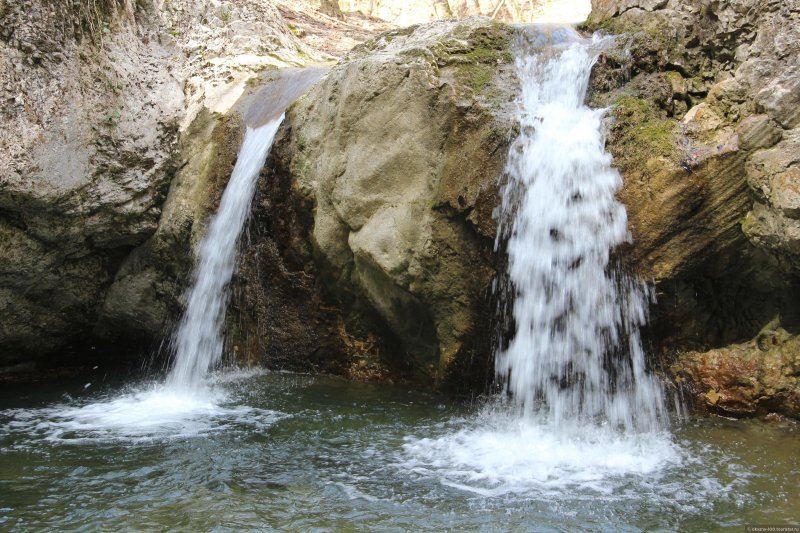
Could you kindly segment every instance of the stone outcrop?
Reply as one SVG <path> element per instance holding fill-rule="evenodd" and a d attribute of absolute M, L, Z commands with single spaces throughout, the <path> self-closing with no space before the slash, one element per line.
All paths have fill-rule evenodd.
<path fill-rule="evenodd" d="M 143 40 L 136 33 L 137 15 L 122 4 L 102 3 L 86 13 L 64 2 L 4 3 L 0 9 L 3 30 L 0 45 L 0 85 L 4 104 L 0 140 L 0 257 L 0 315 L 4 316 L 0 330 L 0 364 L 16 362 L 30 352 L 43 353 L 65 345 L 90 330 L 97 314 L 97 305 L 124 256 L 156 229 L 175 163 L 173 153 L 185 97 L 180 83 L 163 64 L 167 52 L 156 42 Z"/>
<path fill-rule="evenodd" d="M 513 125 L 508 113 L 515 92 L 509 70 L 511 29 L 483 18 L 460 22 L 444 22 L 389 32 L 354 49 L 325 79 L 288 111 L 286 122 L 288 134 L 275 148 L 277 172 L 291 175 L 291 187 L 304 208 L 314 260 L 331 298 L 344 309 L 343 322 L 351 328 L 382 332 L 387 359 L 401 360 L 409 372 L 424 380 L 444 378 L 448 371 L 474 356 L 486 366 L 489 324 L 488 289 L 494 274 L 491 251 L 495 232 L 492 212 L 496 205 L 496 178 L 501 174 Z"/>
<path fill-rule="evenodd" d="M 753 371 L 746 379 L 755 384 L 779 358 L 753 352 L 744 341 L 753 337 L 776 313 L 790 332 L 799 329 L 795 199 L 797 192 L 797 99 L 800 94 L 800 25 L 800 3 L 771 1 L 693 2 L 678 0 L 596 0 L 587 27 L 620 35 L 596 66 L 590 97 L 593 104 L 610 106 L 609 147 L 626 180 L 620 197 L 627 204 L 633 245 L 622 253 L 630 267 L 655 281 L 660 294 L 652 328 L 666 356 L 682 349 L 699 350 L 680 360 L 695 366 L 681 373 L 681 380 L 704 392 L 716 361 Z M 784 393 L 774 393 L 774 401 L 759 397 L 758 404 L 799 415 Z M 764 384 L 753 396 L 776 388 Z M 786 362 L 780 371 L 797 372 Z"/>
<path fill-rule="evenodd" d="M 715 413 L 736 417 L 761 415 L 776 413 L 797 418 L 800 411 L 800 338 L 781 328 L 777 320 L 769 324 L 751 342 L 724 347 L 703 353 L 691 352 L 681 355 L 671 369 L 678 382 L 685 385 L 697 407 Z"/>
<path fill-rule="evenodd" d="M 496 224 L 492 212 L 508 144 L 515 134 L 509 107 L 517 88 L 509 65 L 511 29 L 479 19 L 435 24 L 385 34 L 357 48 L 288 113 L 285 133 L 276 148 L 271 196 L 293 198 L 287 224 L 272 229 L 263 254 L 273 254 L 315 303 L 314 322 L 327 324 L 314 352 L 329 354 L 333 367 L 347 367 L 347 353 L 358 343 L 365 359 L 382 353 L 381 360 L 399 361 L 419 379 L 469 383 L 477 366 L 489 372 L 494 314 L 490 287 L 499 257 L 492 252 Z M 792 215 L 791 190 L 774 195 L 772 183 L 791 182 L 793 132 L 777 112 L 759 102 L 761 91 L 744 77 L 749 56 L 740 49 L 740 42 L 759 42 L 791 11 L 772 3 L 759 10 L 716 15 L 688 4 L 660 2 L 616 9 L 609 3 L 598 7 L 589 26 L 621 34 L 602 56 L 594 72 L 589 96 L 591 104 L 609 107 L 609 147 L 626 181 L 620 197 L 628 207 L 632 244 L 616 252 L 623 265 L 655 283 L 658 295 L 650 335 L 661 358 L 670 367 L 677 352 L 703 353 L 735 343 L 742 346 L 778 313 L 788 331 L 796 330 L 800 317 L 792 256 L 773 239 L 759 242 L 747 221 L 766 198 Z M 267 316 L 269 307 L 243 304 L 243 314 Z M 719 48 L 699 44 L 716 32 L 724 35 Z M 269 275 L 248 290 L 267 294 Z M 280 346 L 289 346 L 276 331 L 263 331 Z M 782 52 L 762 42 L 760 57 Z M 268 263 L 251 258 L 250 264 L 270 272 Z"/>

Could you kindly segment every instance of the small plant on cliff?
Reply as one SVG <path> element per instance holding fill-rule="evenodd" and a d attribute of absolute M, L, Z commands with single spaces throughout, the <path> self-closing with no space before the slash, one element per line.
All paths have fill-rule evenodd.
<path fill-rule="evenodd" d="M 114 12 L 119 8 L 119 0 L 82 0 L 78 2 L 70 0 L 60 0 L 60 12 L 65 21 L 73 24 L 76 36 L 90 39 L 94 43 L 102 46 L 104 34 L 110 33 L 109 20 Z"/>

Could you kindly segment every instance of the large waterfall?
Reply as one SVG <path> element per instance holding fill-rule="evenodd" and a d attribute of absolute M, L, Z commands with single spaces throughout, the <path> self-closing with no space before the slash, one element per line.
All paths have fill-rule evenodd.
<path fill-rule="evenodd" d="M 584 101 L 591 71 L 603 42 L 573 38 L 555 47 L 537 48 L 527 40 L 516 62 L 521 85 L 520 108 L 521 133 L 510 149 L 499 215 L 498 245 L 507 240 L 508 272 L 501 289 L 510 301 L 515 333 L 506 346 L 497 351 L 496 368 L 514 401 L 528 414 L 555 425 L 567 423 L 606 423 L 629 430 L 650 430 L 658 428 L 664 413 L 660 383 L 647 372 L 638 328 L 646 321 L 649 298 L 645 285 L 615 269 L 610 256 L 615 247 L 629 240 L 625 207 L 614 197 L 623 182 L 604 149 L 602 110 L 587 108 Z"/>
<path fill-rule="evenodd" d="M 666 416 L 660 383 L 647 372 L 638 328 L 646 321 L 649 298 L 646 286 L 616 269 L 612 256 L 615 247 L 629 240 L 625 207 L 614 198 L 623 181 L 604 149 L 603 112 L 583 105 L 591 70 L 603 45 L 602 39 L 583 39 L 571 29 L 533 27 L 522 34 L 516 64 L 521 87 L 519 102 L 520 134 L 511 147 L 501 189 L 501 202 L 496 212 L 499 222 L 497 249 L 507 251 L 508 269 L 495 284 L 510 337 L 500 343 L 496 356 L 496 373 L 507 389 L 507 396 L 489 404 L 480 415 L 433 438 L 407 438 L 403 467 L 429 475 L 435 472 L 443 484 L 483 495 L 522 493 L 543 497 L 570 491 L 620 491 L 628 475 L 649 476 L 682 459 L 665 427 Z"/>
<path fill-rule="evenodd" d="M 226 289 L 234 272 L 237 244 L 246 220 L 257 179 L 283 119 L 282 115 L 259 127 L 247 129 L 231 178 L 223 194 L 218 211 L 211 221 L 206 235 L 200 244 L 193 284 L 187 293 L 187 307 L 175 335 L 175 354 L 174 365 L 167 379 L 167 385 L 183 389 L 197 389 L 208 371 L 221 359 L 223 348 L 221 329 L 225 318 L 228 296 Z"/>

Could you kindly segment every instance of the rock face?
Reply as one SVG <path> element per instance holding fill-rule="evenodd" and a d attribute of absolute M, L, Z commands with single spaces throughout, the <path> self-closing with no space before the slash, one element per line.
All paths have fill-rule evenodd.
<path fill-rule="evenodd" d="M 192 258 L 191 251 L 234 160 L 243 128 L 236 109 L 251 82 L 265 69 L 307 62 L 317 55 L 294 38 L 271 3 L 182 0 L 165 3 L 106 0 L 89 3 L 0 2 L 0 91 L 3 101 L 0 134 L 0 338 L 0 368 L 54 353 L 69 355 L 69 346 L 123 337 L 149 342 L 160 338 L 180 305 L 179 296 Z"/>
<path fill-rule="evenodd" d="M 310 318 L 325 334 L 301 344 L 335 366 L 348 367 L 347 352 L 361 345 L 365 360 L 376 353 L 407 367 L 416 379 L 469 383 L 476 366 L 487 370 L 493 345 L 489 333 L 494 314 L 490 288 L 499 258 L 492 251 L 496 225 L 492 212 L 508 144 L 515 134 L 509 106 L 517 89 L 509 67 L 511 29 L 481 19 L 462 22 L 444 22 L 385 34 L 356 49 L 287 114 L 286 131 L 276 148 L 271 187 L 255 215 L 265 221 L 271 208 L 288 222 L 271 226 L 260 255 L 273 255 L 281 269 L 251 257 L 251 271 L 267 272 L 259 283 L 244 290 L 266 296 L 269 283 L 295 286 L 315 302 Z M 747 220 L 760 209 L 782 205 L 781 217 L 794 214 L 790 188 L 777 193 L 773 183 L 792 183 L 794 131 L 776 109 L 759 103 L 762 89 L 746 76 L 752 66 L 740 43 L 747 42 L 767 63 L 782 53 L 766 39 L 788 40 L 771 31 L 794 12 L 783 4 L 716 14 L 689 4 L 657 2 L 633 6 L 598 5 L 590 26 L 624 34 L 602 55 L 593 75 L 589 101 L 610 108 L 608 145 L 626 181 L 620 197 L 627 204 L 633 243 L 616 253 L 623 265 L 656 284 L 658 295 L 650 337 L 667 367 L 680 351 L 702 354 L 736 343 L 732 350 L 744 355 L 749 340 L 777 314 L 789 333 L 800 325 L 796 272 L 790 251 L 780 240 L 756 239 Z M 258 337 L 271 337 L 286 361 L 292 358 L 287 340 L 268 328 Z M 244 301 L 241 314 L 264 317 L 279 304 L 251 305 Z M 680 373 L 685 383 L 700 383 L 698 371 Z M 712 34 L 724 35 L 718 46 L 700 45 Z M 288 210 L 268 200 L 267 196 L 285 198 Z M 788 394 L 759 403 L 776 407 Z M 751 353 L 750 360 L 764 365 L 767 359 Z M 369 332 L 384 342 L 365 341 Z M 300 304 L 288 302 L 288 306 L 302 313 Z M 793 407 L 774 408 L 791 414 Z"/>
<path fill-rule="evenodd" d="M 627 205 L 634 245 L 621 253 L 634 270 L 655 281 L 661 297 L 655 312 L 655 333 L 666 353 L 683 349 L 704 350 L 680 360 L 691 367 L 671 367 L 703 395 L 716 361 L 750 373 L 746 378 L 754 387 L 749 401 L 798 416 L 791 390 L 797 383 L 790 379 L 781 391 L 758 380 L 777 364 L 787 376 L 796 375 L 796 367 L 770 351 L 765 355 L 746 342 L 777 314 L 788 331 L 796 333 L 799 327 L 795 196 L 797 192 L 797 99 L 800 95 L 800 2 L 691 2 L 679 0 L 597 0 L 587 27 L 622 35 L 606 53 L 596 69 L 590 97 L 595 104 L 611 106 L 609 147 L 626 180 L 621 197 Z M 719 374 L 719 383 L 725 382 L 724 371 Z"/>
<path fill-rule="evenodd" d="M 692 394 L 691 398 L 703 409 L 729 416 L 750 416 L 767 414 L 775 412 L 796 418 L 800 412 L 800 337 L 791 335 L 776 323 L 769 324 L 755 339 L 747 343 L 725 347 L 703 353 L 691 352 L 682 355 L 671 368 L 679 383 L 685 384 Z"/>
<path fill-rule="evenodd" d="M 112 2 L 105 6 L 109 18 L 46 2 L 4 3 L 0 9 L 3 30 L 0 42 L 0 84 L 3 88 L 3 127 L 0 136 L 0 264 L 0 313 L 3 317 L 0 332 L 0 364 L 15 362 L 29 352 L 42 353 L 86 334 L 97 316 L 97 305 L 124 256 L 156 230 L 175 163 L 173 156 L 184 99 L 181 85 L 163 64 L 168 53 L 154 41 L 147 42 L 136 35 L 137 14 Z M 112 35 L 109 24 L 116 25 Z"/>
<path fill-rule="evenodd" d="M 231 352 L 275 366 L 332 371 L 356 377 L 402 378 L 469 389 L 490 372 L 495 309 L 491 287 L 503 255 L 494 253 L 498 183 L 515 130 L 511 26 L 472 17 L 389 31 L 353 49 L 314 89 L 291 108 L 262 178 L 234 290 L 228 333 Z M 0 0 L 0 90 L 3 101 L 0 150 L 0 368 L 103 340 L 136 347 L 161 338 L 179 308 L 193 252 L 232 168 L 245 125 L 259 119 L 252 106 L 275 80 L 270 70 L 322 58 L 296 36 L 319 29 L 304 11 L 291 19 L 306 26 L 290 29 L 272 3 L 259 0 L 96 1 L 92 3 L 14 2 Z M 619 34 L 595 67 L 589 94 L 590 104 L 609 107 L 608 146 L 626 181 L 620 196 L 627 206 L 633 243 L 615 252 L 620 263 L 656 285 L 658 296 L 650 336 L 665 366 L 702 406 L 740 416 L 772 411 L 797 417 L 800 235 L 800 1 L 597 0 L 586 28 Z M 330 28 L 350 24 L 328 2 Z M 457 3 L 432 3 L 453 13 Z"/>
<path fill-rule="evenodd" d="M 491 250 L 495 231 L 491 213 L 496 204 L 496 182 L 501 173 L 513 124 L 507 113 L 514 92 L 509 73 L 511 29 L 483 18 L 460 22 L 444 22 L 386 33 L 354 50 L 290 110 L 285 123 L 289 134 L 276 148 L 277 171 L 292 176 L 291 188 L 306 208 L 302 216 L 312 222 L 308 232 L 319 274 L 333 298 L 344 310 L 343 322 L 351 328 L 383 332 L 386 353 L 402 361 L 410 372 L 424 379 L 442 379 L 450 370 L 475 355 L 485 363 L 488 350 L 488 288 L 494 273 Z"/>

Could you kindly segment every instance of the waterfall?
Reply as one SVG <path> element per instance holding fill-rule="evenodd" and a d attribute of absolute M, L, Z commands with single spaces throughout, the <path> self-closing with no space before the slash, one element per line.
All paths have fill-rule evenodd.
<path fill-rule="evenodd" d="M 646 321 L 650 294 L 646 285 L 616 269 L 610 255 L 615 247 L 630 240 L 625 207 L 614 197 L 623 182 L 604 146 L 602 118 L 605 110 L 588 108 L 584 103 L 592 67 L 602 48 L 602 39 L 566 38 L 562 30 L 557 44 L 540 48 L 541 36 L 523 38 L 515 65 L 521 83 L 520 134 L 511 147 L 497 214 L 500 222 L 496 246 L 507 249 L 508 270 L 499 286 L 509 304 L 515 330 L 507 345 L 498 347 L 496 370 L 514 403 L 526 413 L 554 426 L 569 423 L 605 423 L 628 430 L 657 430 L 664 416 L 663 395 L 659 381 L 647 373 L 639 330 Z"/>
<path fill-rule="evenodd" d="M 684 460 L 667 429 L 661 383 L 647 372 L 639 329 L 646 321 L 650 294 L 646 285 L 616 268 L 612 250 L 629 239 L 625 207 L 614 198 L 623 182 L 604 149 L 603 112 L 583 105 L 591 71 L 605 41 L 583 39 L 572 29 L 537 26 L 524 28 L 515 64 L 521 85 L 519 100 L 520 133 L 511 146 L 501 185 L 496 250 L 506 252 L 508 267 L 495 283 L 504 331 L 496 353 L 496 372 L 508 394 L 486 405 L 474 418 L 434 431 L 434 436 L 405 438 L 402 468 L 438 477 L 447 486 L 485 496 L 523 494 L 546 499 L 554 495 L 623 494 L 633 476 L 648 480 Z"/>
<path fill-rule="evenodd" d="M 284 117 L 282 115 L 256 128 L 248 127 L 230 180 L 223 194 L 218 211 L 211 220 L 206 236 L 201 241 L 192 284 L 187 293 L 187 307 L 174 336 L 174 365 L 167 378 L 167 385 L 175 388 L 192 390 L 200 387 L 207 372 L 221 359 L 223 348 L 222 328 L 225 317 L 228 298 L 227 287 L 234 273 L 237 243 L 247 218 L 258 177 Z"/>
<path fill-rule="evenodd" d="M 248 126 L 231 177 L 222 197 L 218 211 L 210 221 L 207 233 L 200 243 L 192 284 L 186 294 L 187 307 L 173 337 L 174 363 L 166 381 L 167 387 L 191 391 L 202 387 L 204 376 L 221 360 L 224 344 L 221 332 L 225 317 L 228 299 L 227 287 L 234 273 L 237 243 L 247 218 L 258 177 L 272 146 L 276 134 L 285 116 L 284 110 L 327 72 L 327 67 L 310 67 L 302 69 L 283 69 L 275 75 L 270 76 L 270 82 L 255 90 L 250 97 L 253 103 L 243 110 L 244 120 Z"/>

